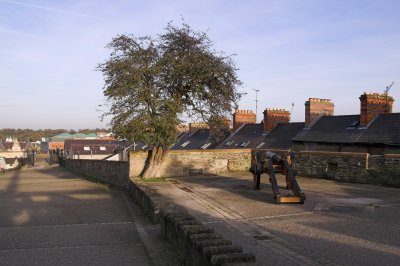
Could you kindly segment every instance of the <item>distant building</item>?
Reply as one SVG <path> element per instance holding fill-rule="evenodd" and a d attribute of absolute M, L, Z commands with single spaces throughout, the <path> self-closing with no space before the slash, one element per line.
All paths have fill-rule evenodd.
<path fill-rule="evenodd" d="M 360 114 L 355 115 L 327 116 L 323 114 L 315 119 L 296 136 L 293 139 L 293 149 L 297 151 L 323 151 L 346 152 L 363 152 L 371 154 L 400 153 L 400 113 L 392 113 L 392 106 L 394 99 L 390 96 L 384 94 L 374 93 L 364 93 L 360 98 Z M 307 111 L 306 113 L 306 122 L 307 120 Z"/>

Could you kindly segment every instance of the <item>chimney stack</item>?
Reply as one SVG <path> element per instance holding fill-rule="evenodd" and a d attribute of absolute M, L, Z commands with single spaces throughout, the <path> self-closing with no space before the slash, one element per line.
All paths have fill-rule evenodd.
<path fill-rule="evenodd" d="M 267 108 L 263 113 L 264 113 L 264 121 L 263 119 L 264 126 L 264 131 L 267 132 L 271 131 L 277 124 L 282 123 L 289 123 L 290 119 L 290 112 L 284 109 Z"/>
<path fill-rule="evenodd" d="M 377 115 L 385 113 L 392 113 L 392 106 L 394 101 L 393 97 L 386 94 L 374 93 L 368 93 L 366 92 L 359 97 L 360 101 L 361 108 L 360 117 L 360 126 L 363 127 L 367 126 Z"/>
<path fill-rule="evenodd" d="M 233 129 L 234 131 L 238 129 L 241 125 L 246 124 L 255 124 L 256 122 L 256 115 L 253 111 L 249 110 L 243 110 L 237 109 L 233 115 Z"/>
<path fill-rule="evenodd" d="M 189 132 L 192 133 L 198 129 L 205 129 L 203 128 L 208 129 L 209 127 L 210 126 L 206 123 L 189 123 Z"/>
<path fill-rule="evenodd" d="M 309 99 L 309 100 L 305 102 L 305 127 L 307 128 L 311 126 L 319 117 L 324 116 L 333 116 L 334 114 L 334 104 L 330 99 L 310 98 Z"/>

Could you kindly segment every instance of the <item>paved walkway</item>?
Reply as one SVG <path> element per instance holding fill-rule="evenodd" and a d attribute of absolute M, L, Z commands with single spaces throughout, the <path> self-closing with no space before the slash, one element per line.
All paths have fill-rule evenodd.
<path fill-rule="evenodd" d="M 262 176 L 262 189 L 256 192 L 252 187 L 252 176 L 248 173 L 238 173 L 225 176 L 194 176 L 170 179 L 166 182 L 149 184 L 160 193 L 186 208 L 193 215 L 220 233 L 226 238 L 243 247 L 245 252 L 253 252 L 256 256 L 256 265 L 399 265 L 400 259 L 400 189 L 358 184 L 340 183 L 327 180 L 299 178 L 299 182 L 306 195 L 305 205 L 294 204 L 278 205 L 274 202 L 266 174 Z M 285 181 L 281 175 L 281 184 Z"/>
<path fill-rule="evenodd" d="M 32 168 L 0 175 L 0 265 L 178 265 L 178 261 L 169 247 L 160 237 L 159 227 L 149 224 L 124 193 L 111 189 L 106 186 L 87 181 L 56 166 Z"/>

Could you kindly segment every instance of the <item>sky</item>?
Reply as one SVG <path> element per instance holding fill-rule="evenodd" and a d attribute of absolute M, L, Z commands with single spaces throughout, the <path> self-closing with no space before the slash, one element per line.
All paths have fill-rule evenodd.
<path fill-rule="evenodd" d="M 119 0 L 65 0 L 61 1 L 41 0 L 0 0 L 0 128 L 54 128 L 77 129 L 107 127 L 108 119 L 101 121 L 99 117 L 105 101 L 103 94 L 103 76 L 95 67 L 107 59 L 110 52 L 105 47 L 117 34 L 132 34 L 137 37 L 149 35 L 154 37 L 163 31 L 169 20 L 179 26 L 183 18 L 195 30 L 206 31 L 218 51 L 234 56 L 239 78 L 244 84 L 239 90 L 247 93 L 239 103 L 239 108 L 255 110 L 256 89 L 258 91 L 258 123 L 261 119 L 264 108 L 284 108 L 292 112 L 291 121 L 304 121 L 304 103 L 310 97 L 331 99 L 335 104 L 335 115 L 359 114 L 359 96 L 364 92 L 383 92 L 387 86 L 394 82 L 389 94 L 394 97 L 393 112 L 400 112 L 400 0 L 335 0 L 247 0 L 204 0 L 200 1 L 178 0 L 153 1 Z"/>

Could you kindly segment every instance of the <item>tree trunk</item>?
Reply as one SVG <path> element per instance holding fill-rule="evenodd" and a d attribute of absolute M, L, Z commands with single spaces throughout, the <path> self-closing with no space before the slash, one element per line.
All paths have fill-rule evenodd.
<path fill-rule="evenodd" d="M 142 178 L 146 179 L 148 178 L 152 178 L 156 177 L 159 168 L 161 164 L 164 157 L 166 151 L 164 150 L 162 146 L 153 146 L 152 150 L 148 152 L 148 156 L 146 161 L 145 166 L 141 174 Z"/>

